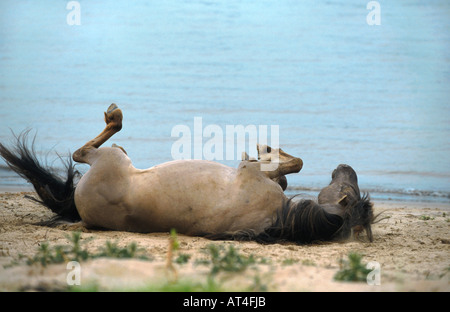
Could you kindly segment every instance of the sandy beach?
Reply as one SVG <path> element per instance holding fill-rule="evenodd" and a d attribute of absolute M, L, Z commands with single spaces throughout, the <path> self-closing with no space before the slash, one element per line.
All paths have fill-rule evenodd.
<path fill-rule="evenodd" d="M 81 262 L 81 286 L 71 286 L 87 290 L 86 286 L 95 285 L 95 290 L 132 290 L 147 289 L 164 290 L 161 286 L 173 282 L 175 271 L 177 283 L 206 283 L 210 270 L 209 266 L 198 264 L 206 258 L 205 250 L 210 243 L 227 248 L 231 245 L 243 256 L 255 258 L 255 263 L 239 273 L 223 272 L 214 277 L 221 290 L 311 291 L 450 291 L 449 277 L 450 265 L 450 205 L 431 203 L 405 203 L 375 202 L 375 213 L 383 211 L 384 219 L 373 226 L 374 242 L 369 244 L 365 236 L 345 242 L 334 242 L 300 246 L 290 243 L 263 245 L 254 242 L 212 241 L 203 238 L 178 235 L 179 248 L 174 255 L 188 255 L 189 259 L 185 264 L 174 263 L 171 271 L 166 267 L 170 233 L 141 234 L 113 231 L 98 231 L 88 230 L 67 224 L 54 227 L 39 226 L 33 224 L 49 218 L 53 215 L 44 207 L 26 198 L 31 192 L 5 193 L 0 193 L 0 291 L 67 290 L 67 263 L 51 264 L 44 267 L 39 264 L 28 265 L 25 260 L 33 257 L 41 245 L 46 242 L 51 246 L 68 244 L 67 236 L 74 231 L 81 231 L 81 245 L 93 254 L 108 241 L 124 246 L 135 241 L 141 251 L 151 260 L 100 258 Z M 339 259 L 346 259 L 351 251 L 363 255 L 362 263 L 376 261 L 380 266 L 380 285 L 370 285 L 366 282 L 349 282 L 335 281 L 333 277 L 343 267 Z"/>

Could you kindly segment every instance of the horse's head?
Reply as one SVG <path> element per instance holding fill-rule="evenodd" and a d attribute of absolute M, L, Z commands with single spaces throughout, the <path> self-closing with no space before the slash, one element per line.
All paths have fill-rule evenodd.
<path fill-rule="evenodd" d="M 328 204 L 332 207 L 339 207 L 333 213 L 343 216 L 344 222 L 341 233 L 342 238 L 346 238 L 352 234 L 357 235 L 362 232 L 365 231 L 370 241 L 373 239 L 372 235 L 371 224 L 374 222 L 373 207 L 368 195 L 361 196 L 359 188 L 357 175 L 353 168 L 349 165 L 341 164 L 333 171 L 331 184 L 320 191 L 319 196 L 319 204 Z"/>
<path fill-rule="evenodd" d="M 332 180 L 330 185 L 334 192 L 338 193 L 334 195 L 339 197 L 338 203 L 342 206 L 352 205 L 356 202 L 361 198 L 357 175 L 355 171 L 351 166 L 344 164 L 340 164 L 332 173 Z"/>
<path fill-rule="evenodd" d="M 332 183 L 336 181 L 345 182 L 355 185 L 357 185 L 358 181 L 356 172 L 354 170 L 351 166 L 344 164 L 340 164 L 332 173 Z"/>
<path fill-rule="evenodd" d="M 344 164 L 340 164 L 332 173 L 332 179 L 330 184 L 326 187 L 322 189 L 318 196 L 319 204 L 339 204 L 343 208 L 349 205 L 356 203 L 360 198 L 360 191 L 358 185 L 356 172 L 354 171 L 352 167 Z"/>
<path fill-rule="evenodd" d="M 370 201 L 369 195 L 365 194 L 361 199 L 354 204 L 348 207 L 345 213 L 344 218 L 344 226 L 343 230 L 344 234 L 346 226 L 348 231 L 347 235 L 351 235 L 352 232 L 356 237 L 361 233 L 365 231 L 370 242 L 374 241 L 372 233 L 371 226 L 374 222 L 376 217 L 374 216 L 373 209 L 373 205 Z"/>
<path fill-rule="evenodd" d="M 373 240 L 371 225 L 374 221 L 373 206 L 367 193 L 361 197 L 357 175 L 354 169 L 350 165 L 341 164 L 333 171 L 331 184 L 336 183 L 340 188 L 339 196 L 340 196 L 339 204 L 345 209 L 344 218 L 348 222 L 344 222 L 348 228 L 347 236 L 353 234 L 357 237 L 361 233 L 365 231 L 370 241 Z"/>

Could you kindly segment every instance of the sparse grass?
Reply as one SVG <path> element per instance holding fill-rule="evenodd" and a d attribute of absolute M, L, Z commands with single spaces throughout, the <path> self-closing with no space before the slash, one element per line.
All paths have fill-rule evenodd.
<path fill-rule="evenodd" d="M 27 264 L 32 265 L 30 264 L 39 263 L 44 267 L 49 264 L 56 263 L 60 263 L 68 261 L 83 261 L 88 259 L 89 255 L 87 250 L 82 248 L 80 242 L 81 236 L 81 232 L 73 232 L 71 236 L 67 235 L 66 237 L 72 245 L 59 245 L 54 247 L 50 247 L 49 243 L 45 242 L 41 244 L 35 256 L 27 260 Z"/>
<path fill-rule="evenodd" d="M 286 260 L 285 258 L 282 262 L 282 265 L 286 266 L 288 265 L 292 265 L 299 262 L 299 260 L 298 259 L 288 258 Z"/>
<path fill-rule="evenodd" d="M 132 243 L 122 248 L 117 245 L 119 244 L 107 241 L 104 247 L 101 247 L 99 253 L 89 253 L 88 250 L 81 246 L 81 232 L 72 232 L 71 236 L 67 235 L 66 237 L 70 243 L 69 245 L 58 245 L 51 248 L 48 242 L 41 243 L 41 244 L 35 256 L 27 259 L 27 264 L 31 265 L 39 262 L 44 267 L 50 264 L 54 264 L 72 261 L 77 261 L 79 262 L 101 257 L 114 258 L 136 258 L 148 260 L 150 259 L 143 254 L 141 249 L 139 249 L 136 243 Z"/>
<path fill-rule="evenodd" d="M 348 260 L 341 259 L 340 262 L 341 269 L 335 274 L 334 279 L 338 281 L 347 281 L 358 282 L 367 281 L 367 276 L 372 270 L 367 269 L 365 264 L 361 263 L 363 256 L 357 253 L 352 252 L 348 254 Z"/>
<path fill-rule="evenodd" d="M 229 245 L 228 250 L 227 250 L 221 245 L 209 244 L 204 252 L 209 256 L 210 260 L 199 261 L 196 263 L 201 264 L 211 265 L 211 269 L 210 274 L 213 275 L 218 273 L 222 271 L 227 272 L 241 272 L 245 270 L 249 265 L 257 263 L 252 255 L 248 256 L 241 255 L 237 249 L 233 245 Z"/>
<path fill-rule="evenodd" d="M 180 246 L 176 232 L 172 231 L 169 238 L 167 261 L 167 273 L 173 273 L 167 277 L 168 281 L 164 283 L 157 283 L 135 289 L 128 289 L 133 291 L 194 292 L 243 291 L 267 291 L 268 287 L 259 275 L 251 276 L 252 282 L 246 289 L 224 289 L 222 278 L 226 280 L 231 274 L 244 272 L 250 266 L 257 263 L 263 264 L 268 262 L 267 258 L 262 258 L 257 262 L 253 255 L 248 256 L 241 254 L 235 246 L 231 245 L 226 246 L 213 244 L 208 245 L 202 252 L 207 255 L 207 259 L 195 262 L 196 264 L 207 265 L 210 269 L 209 273 L 204 281 L 184 279 L 178 279 L 178 272 L 172 263 L 185 264 L 190 261 L 190 255 L 179 252 Z M 70 244 L 51 246 L 47 241 L 41 244 L 35 256 L 28 259 L 27 264 L 40 264 L 44 266 L 72 261 L 84 261 L 99 258 L 136 258 L 149 260 L 135 242 L 129 244 L 123 247 L 119 246 L 117 242 L 108 241 L 95 252 L 89 252 L 82 244 L 80 232 L 74 232 L 66 236 Z M 91 283 L 81 286 L 69 286 L 64 290 L 71 291 L 82 291 L 92 292 L 103 291 L 101 285 Z M 217 277 L 220 272 L 226 275 Z M 118 291 L 128 291 L 123 289 Z"/>
<path fill-rule="evenodd" d="M 433 220 L 434 220 L 434 217 L 433 217 L 426 215 L 422 215 L 418 217 L 420 218 L 419 219 L 424 221 Z"/>
<path fill-rule="evenodd" d="M 253 283 L 250 286 L 247 291 L 261 292 L 265 292 L 268 291 L 268 287 L 263 281 L 260 275 L 255 275 L 253 279 Z"/>
<path fill-rule="evenodd" d="M 301 261 L 302 265 L 309 266 L 316 266 L 316 264 L 313 260 L 307 259 L 305 259 Z"/>
<path fill-rule="evenodd" d="M 208 277 L 205 283 L 198 282 L 194 281 L 185 280 L 181 281 L 177 281 L 176 283 L 169 283 L 158 285 L 151 285 L 142 288 L 136 291 L 164 292 L 221 292 L 226 290 L 220 285 L 214 278 Z"/>
<path fill-rule="evenodd" d="M 186 264 L 189 260 L 191 257 L 191 255 L 187 254 L 180 253 L 176 259 L 175 258 L 175 263 L 180 264 Z"/>
<path fill-rule="evenodd" d="M 257 260 L 257 264 L 263 264 L 268 265 L 272 263 L 272 259 L 264 257 L 259 257 Z"/>
<path fill-rule="evenodd" d="M 137 244 L 133 242 L 122 248 L 118 246 L 118 242 L 113 242 L 107 241 L 104 247 L 101 247 L 101 252 L 95 255 L 92 255 L 93 258 L 105 257 L 110 258 L 136 258 L 144 260 L 149 260 L 149 258 L 143 254 L 143 249 L 139 248 Z"/>
<path fill-rule="evenodd" d="M 208 278 L 204 283 L 196 281 L 190 280 L 185 280 L 173 282 L 148 284 L 148 285 L 136 288 L 114 289 L 114 291 L 127 292 L 221 292 L 226 290 L 212 278 Z M 89 284 L 80 286 L 71 286 L 67 288 L 67 291 L 74 292 L 99 292 L 104 291 L 98 284 L 93 283 Z"/>

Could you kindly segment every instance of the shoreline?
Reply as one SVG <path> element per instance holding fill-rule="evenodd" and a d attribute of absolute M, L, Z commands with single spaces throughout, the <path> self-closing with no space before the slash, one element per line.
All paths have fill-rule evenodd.
<path fill-rule="evenodd" d="M 443 200 L 442 197 L 432 197 L 409 195 L 405 195 L 406 199 L 390 198 L 386 195 L 381 196 L 371 196 L 372 201 L 380 204 L 389 206 L 394 205 L 405 205 L 417 207 L 420 207 L 424 205 L 438 207 L 442 209 L 450 209 L 450 201 Z M 17 186 L 19 185 L 0 185 L 0 195 L 8 193 L 34 192 L 33 186 L 29 185 Z M 307 199 L 311 199 L 315 200 L 319 192 L 315 191 L 302 192 L 300 191 L 296 192 L 288 189 L 285 193 L 288 197 L 292 196 L 297 195 L 302 199 L 302 195 Z M 376 192 L 372 194 L 380 194 Z"/>
<path fill-rule="evenodd" d="M 34 192 L 34 190 L 32 186 L 30 185 L 25 186 L 21 186 L 13 185 L 15 186 L 0 185 L 0 194 L 9 193 L 31 192 Z"/>
<path fill-rule="evenodd" d="M 234 246 L 242 255 L 254 257 L 258 262 L 243 272 L 218 275 L 217 280 L 224 290 L 247 290 L 258 281 L 268 291 L 284 292 L 291 291 L 450 291 L 450 206 L 445 204 L 423 203 L 399 203 L 374 201 L 375 214 L 382 212 L 383 220 L 373 225 L 374 242 L 369 243 L 365 236 L 343 242 L 327 242 L 308 245 L 298 245 L 291 243 L 264 245 L 254 242 L 212 241 L 199 237 L 192 237 L 179 234 L 180 254 L 187 254 L 190 258 L 187 264 L 174 264 L 181 282 L 206 284 L 208 269 L 195 263 L 205 259 L 205 250 L 211 243 L 220 246 Z M 46 267 L 36 264 L 32 266 L 26 265 L 26 259 L 35 256 L 38 249 L 45 242 L 52 246 L 69 244 L 66 237 L 74 231 L 81 231 L 81 244 L 91 252 L 96 252 L 109 241 L 122 246 L 135 242 L 152 260 L 122 259 L 101 258 L 82 262 L 83 274 L 83 285 L 97 285 L 97 290 L 155 289 L 155 284 L 162 285 L 169 283 L 166 265 L 170 233 L 155 233 L 143 234 L 126 232 L 89 230 L 68 224 L 49 227 L 34 225 L 38 222 L 48 219 L 53 215 L 48 209 L 24 197 L 28 192 L 0 193 L 0 291 L 67 290 L 66 277 L 67 273 L 66 264 L 51 264 Z M 381 266 L 381 285 L 373 286 L 360 282 L 339 282 L 332 279 L 341 266 L 340 261 L 353 252 L 363 255 L 364 264 L 375 260 Z"/>

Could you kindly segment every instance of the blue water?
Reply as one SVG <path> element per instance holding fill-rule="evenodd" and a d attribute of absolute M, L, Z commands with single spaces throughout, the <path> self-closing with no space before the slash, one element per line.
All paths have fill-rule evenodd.
<path fill-rule="evenodd" d="M 287 176 L 291 192 L 315 192 L 329 183 L 331 171 L 340 163 L 350 164 L 358 173 L 361 188 L 371 192 L 375 198 L 414 199 L 450 202 L 450 1 L 379 1 L 381 9 L 381 25 L 369 26 L 366 21 L 368 1 L 237 1 L 80 1 L 81 25 L 67 25 L 67 1 L 35 1 L 1 0 L 0 8 L 0 142 L 9 143 L 12 129 L 16 134 L 29 127 L 37 132 L 36 149 L 52 165 L 59 166 L 55 151 L 61 154 L 72 152 L 99 133 L 104 127 L 102 114 L 111 102 L 117 103 L 124 111 L 124 128 L 109 142 L 124 146 L 137 168 L 146 168 L 172 159 L 171 147 L 178 138 L 171 137 L 172 128 L 181 124 L 194 129 L 194 117 L 202 117 L 203 127 L 216 124 L 225 131 L 226 125 L 279 125 L 279 145 L 287 152 L 303 159 L 304 167 L 300 174 Z M 6 169 L 4 161 L 0 159 L 0 186 L 20 186 L 26 183 Z M 237 166 L 239 160 L 223 161 L 226 165 Z"/>

